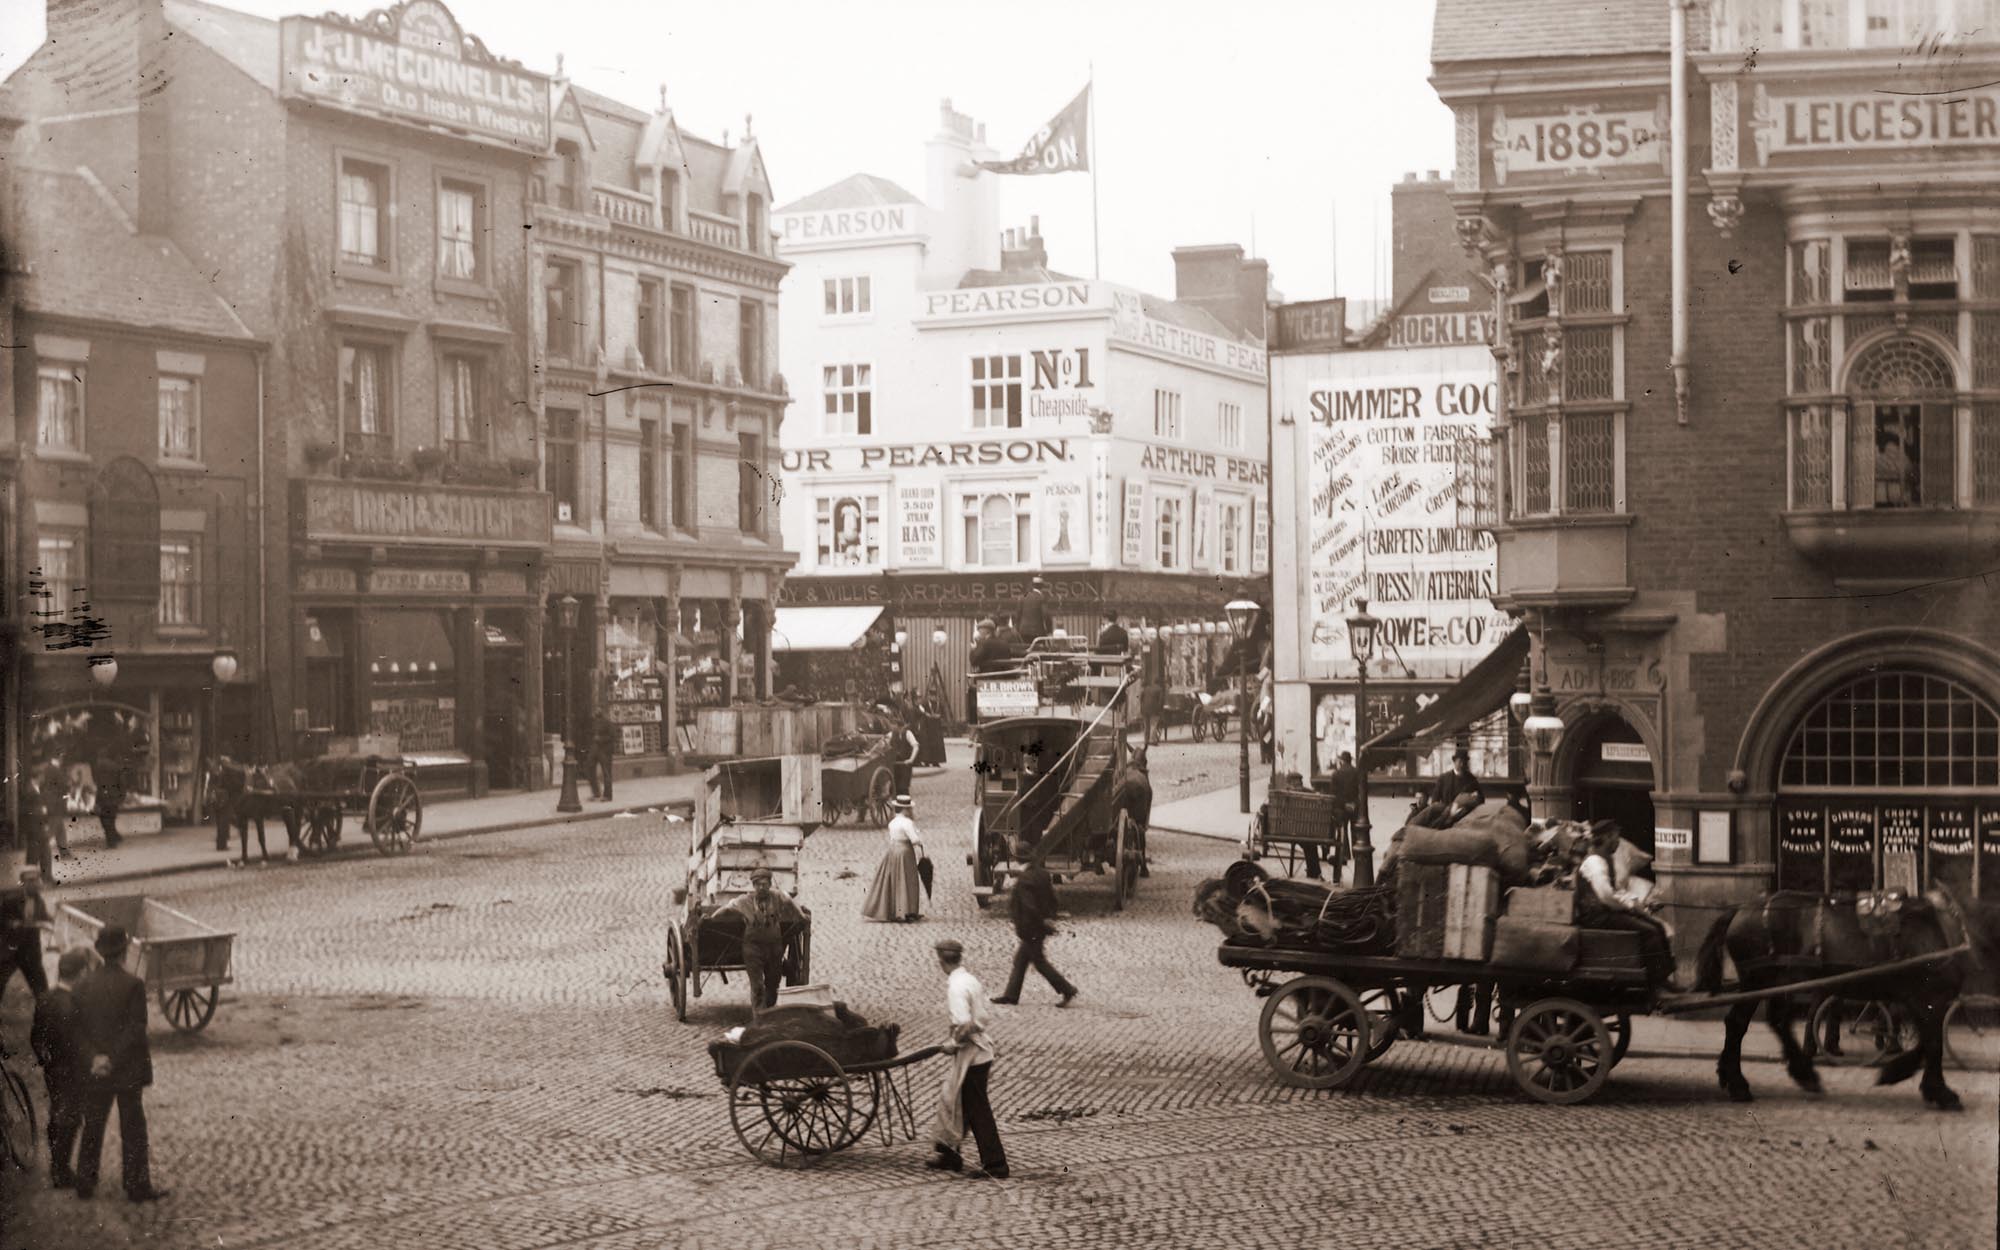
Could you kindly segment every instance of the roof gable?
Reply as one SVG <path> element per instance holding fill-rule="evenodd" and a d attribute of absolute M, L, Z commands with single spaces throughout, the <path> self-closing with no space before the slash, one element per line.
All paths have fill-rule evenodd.
<path fill-rule="evenodd" d="M 730 152 L 722 189 L 724 196 L 741 196 L 747 194 L 761 194 L 768 204 L 771 195 L 769 181 L 765 171 L 757 141 L 753 138 L 748 138 Z"/>
<path fill-rule="evenodd" d="M 280 89 L 280 31 L 278 22 L 197 0 L 163 0 L 163 12 L 169 23 L 226 60 L 275 95 Z"/>
<path fill-rule="evenodd" d="M 904 204 L 922 205 L 920 199 L 900 186 L 886 179 L 868 173 L 857 173 L 836 183 L 795 200 L 776 210 L 777 213 L 811 212 Z"/>
<path fill-rule="evenodd" d="M 1436 0 L 1431 56 L 1433 64 L 1519 59 L 1537 59 L 1658 52 L 1669 50 L 1669 20 L 1666 5 L 1650 0 Z"/>

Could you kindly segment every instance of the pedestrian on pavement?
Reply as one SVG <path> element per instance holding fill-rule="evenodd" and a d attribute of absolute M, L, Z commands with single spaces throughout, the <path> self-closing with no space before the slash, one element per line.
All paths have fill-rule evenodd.
<path fill-rule="evenodd" d="M 56 857 L 74 858 L 67 845 L 67 803 L 68 783 L 67 774 L 58 760 L 51 758 L 42 762 L 33 775 L 35 794 L 31 833 L 33 861 L 40 867 L 45 879 L 54 880 L 53 861 Z"/>
<path fill-rule="evenodd" d="M 1346 836 L 1358 803 L 1358 772 L 1354 765 L 1352 752 L 1343 750 L 1338 754 L 1336 766 L 1329 776 L 1329 792 L 1333 802 L 1329 833 L 1332 839 L 1327 858 L 1332 869 L 1337 875 L 1345 860 Z M 1305 875 L 1310 879 L 1321 879 L 1320 858 L 1315 845 L 1309 842 L 1304 845 Z"/>
<path fill-rule="evenodd" d="M 0 972 L 0 996 L 16 971 L 20 972 L 37 1001 L 48 991 L 48 985 L 42 955 L 42 931 L 51 925 L 50 913 L 42 893 L 43 884 L 40 869 L 32 866 L 19 869 L 18 885 L 0 892 L 0 943 L 4 944 L 5 970 Z"/>
<path fill-rule="evenodd" d="M 107 849 L 114 849 L 122 843 L 122 837 L 117 830 L 117 820 L 129 780 L 131 748 L 124 742 L 115 738 L 100 752 L 91 769 L 96 790 L 95 812 L 102 828 Z"/>
<path fill-rule="evenodd" d="M 1166 690 L 1163 676 L 1152 666 L 1148 667 L 1141 689 L 1141 708 L 1144 740 L 1142 744 L 1148 748 L 1163 737 Z"/>
<path fill-rule="evenodd" d="M 883 922 L 907 922 L 919 919 L 921 885 L 919 863 L 925 856 L 923 841 L 913 818 L 913 801 L 906 793 L 896 795 L 892 802 L 892 815 L 887 832 L 887 846 L 864 900 L 864 919 Z"/>
<path fill-rule="evenodd" d="M 1025 843 L 1016 838 L 1012 844 L 1013 858 L 1027 863 L 1013 885 L 1010 902 L 1013 923 L 1018 939 L 1011 975 L 1002 995 L 989 1000 L 996 1004 L 1014 1005 L 1018 1003 L 1028 968 L 1035 968 L 1060 996 L 1059 1007 L 1067 1007 L 1079 992 L 1050 962 L 1045 952 L 1045 941 L 1056 934 L 1057 902 L 1051 877 L 1038 858 L 1032 858 Z"/>
<path fill-rule="evenodd" d="M 979 1148 L 981 1170 L 972 1176 L 1006 1179 L 1010 1172 L 991 1109 L 989 1095 L 990 1070 L 996 1053 L 986 1033 L 986 1000 L 981 982 L 963 966 L 963 946 L 958 940 L 945 938 L 934 945 L 939 964 L 947 979 L 946 996 L 951 1032 L 942 1049 L 954 1059 L 946 1073 L 933 1133 L 934 1155 L 924 1166 L 933 1170 L 963 1172 L 962 1142 L 969 1128 Z"/>
<path fill-rule="evenodd" d="M 913 727 L 912 718 L 906 713 L 898 717 L 891 735 L 889 750 L 895 792 L 900 795 L 907 795 L 912 787 L 913 771 L 920 745 Z"/>
<path fill-rule="evenodd" d="M 603 704 L 599 702 L 593 705 L 589 740 L 588 771 L 593 801 L 610 801 L 613 797 L 613 761 L 616 747 L 617 729 L 610 720 Z"/>
<path fill-rule="evenodd" d="M 752 1012 L 774 1006 L 782 977 L 785 951 L 793 938 L 805 925 L 805 915 L 794 901 L 772 889 L 772 873 L 768 868 L 758 867 L 751 872 L 752 891 L 733 900 L 721 912 L 739 914 L 743 919 L 742 953 L 749 982 Z"/>
<path fill-rule="evenodd" d="M 81 978 L 91 970 L 92 956 L 86 948 L 76 947 L 62 953 L 58 965 L 58 983 L 36 1004 L 29 1044 L 43 1072 L 48 1107 L 47 1137 L 50 1153 L 52 1187 L 70 1188 L 75 1182 L 73 1163 L 78 1132 L 82 1120 L 85 1067 L 81 1059 L 78 1012 L 74 993 Z"/>
<path fill-rule="evenodd" d="M 117 1103 L 122 1150 L 121 1177 L 126 1196 L 133 1202 L 150 1202 L 166 1196 L 152 1185 L 150 1170 L 148 1129 L 143 1104 L 143 1089 L 152 1083 L 153 1072 L 146 1032 L 147 996 L 144 983 L 121 965 L 130 940 L 122 926 L 108 925 L 99 932 L 95 947 L 104 964 L 83 978 L 74 991 L 81 1056 L 85 1064 L 82 1122 L 74 1189 L 80 1199 L 92 1198 L 97 1183 L 105 1129 L 113 1102 Z"/>
<path fill-rule="evenodd" d="M 1031 644 L 1049 633 L 1049 623 L 1047 613 L 1046 583 L 1042 577 L 1034 576 L 1031 580 L 1029 593 L 1023 597 L 1021 613 L 1019 619 L 1019 629 L 1026 642 Z"/>
<path fill-rule="evenodd" d="M 1119 614 L 1116 610 L 1106 610 L 1103 614 L 1104 623 L 1096 640 L 1094 649 L 1096 653 L 1106 655 L 1121 655 L 1127 653 L 1130 645 L 1128 633 L 1120 623 Z"/>

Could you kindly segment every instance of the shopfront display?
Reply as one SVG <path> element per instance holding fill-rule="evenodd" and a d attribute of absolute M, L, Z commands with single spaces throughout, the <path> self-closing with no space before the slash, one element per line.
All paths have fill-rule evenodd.
<path fill-rule="evenodd" d="M 655 625 L 650 620 L 650 611 L 630 604 L 613 604 L 613 614 L 605 628 L 605 662 L 610 692 L 606 713 L 614 729 L 614 750 L 621 755 L 659 754 L 663 749 L 665 686 L 659 670 Z"/>

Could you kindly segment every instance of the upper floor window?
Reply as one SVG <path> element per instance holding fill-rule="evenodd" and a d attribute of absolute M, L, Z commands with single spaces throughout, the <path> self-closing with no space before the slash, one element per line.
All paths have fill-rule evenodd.
<path fill-rule="evenodd" d="M 581 464 L 579 444 L 579 413 L 573 409 L 550 407 L 547 412 L 546 463 L 547 488 L 554 499 L 557 521 L 568 524 L 584 524 L 581 509 Z"/>
<path fill-rule="evenodd" d="M 1178 440 L 1185 436 L 1182 415 L 1182 396 L 1177 392 L 1156 389 L 1154 396 L 1155 406 L 1153 428 L 1156 437 Z"/>
<path fill-rule="evenodd" d="M 657 531 L 660 527 L 659 502 L 659 421 L 654 419 L 640 419 L 639 426 L 638 505 L 640 523 L 645 529 Z"/>
<path fill-rule="evenodd" d="M 679 176 L 672 170 L 664 168 L 661 172 L 659 198 L 663 229 L 679 233 L 682 210 Z"/>
<path fill-rule="evenodd" d="M 342 157 L 339 168 L 339 192 L 338 245 L 341 261 L 347 265 L 386 270 L 389 266 L 388 191 L 389 173 L 385 166 L 351 157 Z"/>
<path fill-rule="evenodd" d="M 873 493 L 834 497 L 821 497 L 816 502 L 817 562 L 820 567 L 876 567 L 882 564 L 881 526 L 881 496 Z"/>
<path fill-rule="evenodd" d="M 1219 530 L 1220 571 L 1226 574 L 1242 573 L 1244 567 L 1245 525 L 1246 506 L 1241 500 L 1222 499 L 1218 503 Z"/>
<path fill-rule="evenodd" d="M 739 434 L 739 462 L 738 529 L 745 534 L 761 533 L 764 513 L 763 504 L 765 492 L 766 473 L 763 461 L 761 435 L 752 433 Z"/>
<path fill-rule="evenodd" d="M 972 401 L 972 427 L 977 428 L 1019 428 L 1022 424 L 1022 358 L 1017 355 L 974 356 L 971 362 Z"/>
<path fill-rule="evenodd" d="M 696 478 L 695 456 L 691 422 L 676 420 L 672 426 L 670 505 L 673 526 L 684 529 L 692 529 L 693 501 Z"/>
<path fill-rule="evenodd" d="M 670 366 L 674 373 L 681 376 L 692 376 L 696 373 L 697 351 L 695 295 L 693 286 L 674 284 L 671 289 Z"/>
<path fill-rule="evenodd" d="M 823 435 L 867 435 L 872 433 L 872 367 L 866 363 L 823 366 Z"/>
<path fill-rule="evenodd" d="M 583 164 L 581 150 L 573 140 L 561 139 L 554 144 L 557 164 L 554 201 L 560 208 L 581 209 L 585 207 L 583 192 Z"/>
<path fill-rule="evenodd" d="M 480 253 L 482 240 L 478 211 L 480 199 L 479 188 L 470 184 L 447 180 L 440 184 L 438 202 L 438 273 L 441 277 L 467 282 L 478 282 L 484 277 Z"/>
<path fill-rule="evenodd" d="M 1032 555 L 1032 497 L 1027 491 L 1003 491 L 987 494 L 967 494 L 962 501 L 963 549 L 966 565 L 982 567 L 1002 567 L 1027 562 Z"/>
<path fill-rule="evenodd" d="M 38 606 L 31 605 L 29 611 L 49 614 L 36 619 L 41 623 L 54 623 L 85 599 L 85 545 L 80 534 L 73 531 L 45 530 L 38 535 L 36 573 L 41 581 L 43 595 Z"/>
<path fill-rule="evenodd" d="M 664 372 L 663 309 L 662 283 L 655 279 L 639 279 L 635 313 L 635 334 L 637 350 L 643 367 L 650 372 Z"/>
<path fill-rule="evenodd" d="M 200 392 L 199 379 L 186 376 L 161 375 L 158 380 L 159 454 L 162 459 L 197 461 L 200 456 Z"/>
<path fill-rule="evenodd" d="M 1218 441 L 1224 448 L 1241 449 L 1244 435 L 1242 407 L 1238 404 L 1223 402 L 1218 404 Z"/>
<path fill-rule="evenodd" d="M 1974 38 L 1992 39 L 2000 9 L 1992 0 L 1720 0 L 1711 6 L 1712 28 L 1710 47 L 1717 52 L 1742 52 L 1747 50 L 1881 48 L 1915 51 Z"/>
<path fill-rule="evenodd" d="M 1511 515 L 1618 512 L 1623 507 L 1624 301 L 1621 248 L 1581 246 L 1567 251 L 1552 247 L 1543 256 L 1523 260 L 1516 292 L 1510 299 L 1509 340 L 1518 367 L 1511 372 L 1515 418 L 1507 443 Z"/>
<path fill-rule="evenodd" d="M 37 370 L 38 398 L 36 443 L 44 450 L 82 452 L 84 440 L 84 368 L 81 364 L 41 364 Z"/>
<path fill-rule="evenodd" d="M 1186 567 L 1187 511 L 1186 500 L 1177 495 L 1163 493 L 1156 498 L 1155 507 L 1157 567 L 1162 570 L 1174 570 Z"/>
<path fill-rule="evenodd" d="M 393 448 L 389 349 L 381 345 L 358 342 L 343 342 L 340 347 L 340 414 L 343 444 L 350 455 L 386 455 Z"/>
<path fill-rule="evenodd" d="M 828 278 L 823 281 L 824 313 L 827 317 L 864 315 L 872 311 L 871 279 L 867 276 Z"/>
<path fill-rule="evenodd" d="M 198 586 L 199 582 L 199 547 L 197 539 L 190 535 L 176 535 L 163 537 L 160 546 L 160 566 L 158 610 L 158 624 L 165 626 L 192 626 L 200 623 Z"/>
<path fill-rule="evenodd" d="M 456 455 L 484 450 L 486 424 L 483 406 L 486 386 L 486 362 L 482 356 L 471 353 L 447 353 L 441 360 L 440 376 L 439 439 Z"/>
<path fill-rule="evenodd" d="M 573 359 L 579 356 L 582 337 L 580 321 L 580 269 L 575 263 L 568 261 L 551 261 L 546 265 L 543 284 L 544 296 L 545 347 L 549 355 Z"/>

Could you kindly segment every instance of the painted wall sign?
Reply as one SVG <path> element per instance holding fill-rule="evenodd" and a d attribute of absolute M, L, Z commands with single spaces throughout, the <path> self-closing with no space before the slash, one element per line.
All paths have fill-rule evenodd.
<path fill-rule="evenodd" d="M 465 36 L 448 9 L 432 0 L 416 0 L 389 11 L 381 27 L 329 17 L 286 17 L 280 23 L 282 94 L 334 107 L 382 115 L 423 126 L 446 126 L 482 140 L 537 153 L 549 150 L 550 80 L 489 53 L 477 39 Z"/>
<path fill-rule="evenodd" d="M 1143 315 L 1133 319 L 1113 320 L 1113 338 L 1164 354 L 1261 378 L 1265 371 L 1265 352 L 1259 347 L 1172 325 Z"/>
<path fill-rule="evenodd" d="M 469 594 L 471 590 L 471 575 L 469 570 L 445 569 L 375 568 L 368 573 L 369 594 Z"/>
<path fill-rule="evenodd" d="M 1661 825 L 1655 827 L 1655 849 L 1672 849 L 1685 850 L 1693 847 L 1693 838 L 1692 831 L 1686 828 L 1677 828 Z"/>
<path fill-rule="evenodd" d="M 1146 534 L 1145 489 L 1143 481 L 1129 480 L 1125 483 L 1122 555 L 1122 563 L 1128 567 L 1139 568 L 1145 565 Z"/>
<path fill-rule="evenodd" d="M 298 592 L 302 594 L 353 594 L 358 590 L 358 582 L 355 570 L 347 568 L 336 568 L 307 566 L 298 570 L 296 580 Z"/>
<path fill-rule="evenodd" d="M 1568 177 L 1606 174 L 1612 171 L 1648 172 L 1666 169 L 1668 124 L 1664 97 L 1652 108 L 1605 110 L 1594 104 L 1574 105 L 1550 115 L 1508 117 L 1505 109 L 1495 108 L 1491 132 L 1491 154 L 1496 186 L 1505 186 L 1510 176 L 1552 174 Z"/>
<path fill-rule="evenodd" d="M 1652 762 L 1649 750 L 1643 743 L 1625 743 L 1608 742 L 1600 744 L 1600 759 L 1606 762 L 1648 764 Z"/>
<path fill-rule="evenodd" d="M 898 565 L 906 567 L 938 566 L 942 562 L 940 521 L 938 513 L 939 487 L 935 484 L 900 484 L 896 487 L 898 550 Z"/>
<path fill-rule="evenodd" d="M 1496 395 L 1491 358 L 1475 348 L 1436 354 L 1438 371 L 1427 375 L 1376 374 L 1307 382 L 1310 422 L 1300 525 L 1306 535 L 1306 629 L 1312 661 L 1344 670 L 1352 666 L 1345 621 L 1354 600 L 1365 598 L 1381 624 L 1378 636 L 1421 676 L 1453 676 L 1480 659 L 1513 628 L 1511 620 L 1490 604 L 1498 571 L 1492 534 L 1457 524 L 1459 445 L 1482 436 Z M 1331 358 L 1335 365 L 1353 360 L 1356 369 L 1382 368 L 1383 352 L 1347 352 Z"/>
<path fill-rule="evenodd" d="M 411 486 L 314 479 L 294 482 L 293 521 L 297 538 L 305 542 L 330 541 L 415 542 L 481 546 L 547 546 L 552 540 L 549 496 L 539 493 L 486 491 L 433 485 Z"/>
<path fill-rule="evenodd" d="M 1091 373 L 1091 357 L 1089 348 L 1037 350 L 1030 353 L 1031 384 L 1027 394 L 1027 415 L 1033 419 L 1053 420 L 1068 417 L 1087 418 L 1093 406 L 1094 383 Z"/>
<path fill-rule="evenodd" d="M 1268 466 L 1261 462 L 1207 452 L 1194 451 L 1174 446 L 1147 444 L 1142 452 L 1140 467 L 1148 470 L 1185 476 L 1224 480 L 1254 485 L 1264 484 L 1268 479 Z"/>
<path fill-rule="evenodd" d="M 1344 299 L 1337 298 L 1280 305 L 1275 311 L 1273 351 L 1337 350 L 1344 345 L 1346 315 Z"/>
<path fill-rule="evenodd" d="M 1493 314 L 1484 312 L 1408 313 L 1391 320 L 1387 346 L 1485 345 L 1491 341 L 1494 324 Z"/>
<path fill-rule="evenodd" d="M 1266 499 L 1260 496 L 1252 500 L 1253 519 L 1252 532 L 1251 573 L 1257 577 L 1270 574 L 1271 524 L 1269 508 Z"/>
<path fill-rule="evenodd" d="M 2000 146 L 2000 84 L 1989 84 L 1935 95 L 1903 96 L 1864 91 L 1787 96 L 1775 95 L 1761 85 L 1754 87 L 1751 115 L 1747 122 L 1760 166 L 1773 155 L 1789 153 L 1841 153 L 1858 150 Z"/>
<path fill-rule="evenodd" d="M 892 205 L 861 209 L 789 214 L 778 218 L 782 245 L 820 240 L 851 239 L 904 234 L 911 231 L 916 205 Z"/>
<path fill-rule="evenodd" d="M 885 466 L 893 468 L 944 467 L 970 467 L 1071 462 L 1069 439 L 1023 440 L 786 450 L 781 453 L 781 468 L 788 473 L 849 472 Z"/>
<path fill-rule="evenodd" d="M 1092 284 L 1085 282 L 959 289 L 927 294 L 924 316 L 931 319 L 990 316 L 1006 313 L 1037 313 L 1090 307 L 1092 302 Z"/>
<path fill-rule="evenodd" d="M 1071 479 L 1049 479 L 1042 482 L 1041 557 L 1044 565 L 1088 563 L 1090 554 L 1088 545 L 1089 519 L 1083 482 Z"/>

